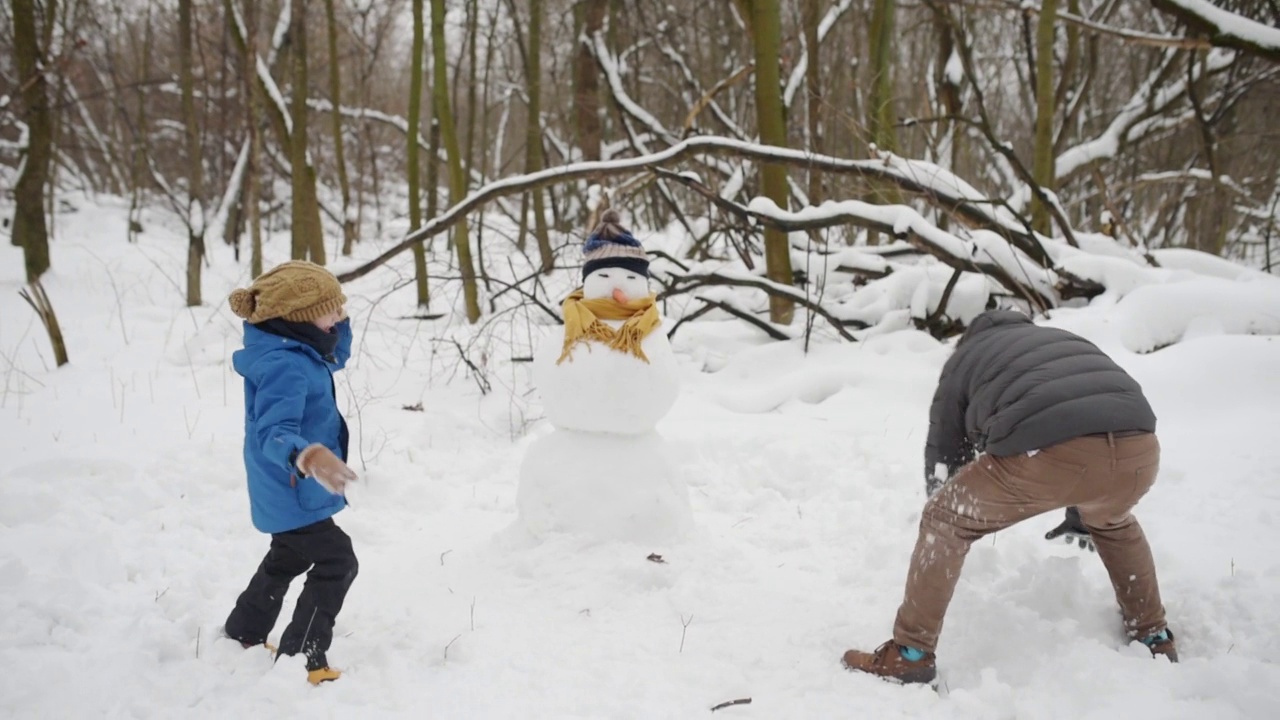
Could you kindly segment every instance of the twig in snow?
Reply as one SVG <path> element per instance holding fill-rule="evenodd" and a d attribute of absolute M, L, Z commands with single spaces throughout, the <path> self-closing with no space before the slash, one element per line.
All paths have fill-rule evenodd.
<path fill-rule="evenodd" d="M 752 698 L 748 697 L 749 698 L 743 698 L 722 702 L 710 708 L 712 712 L 729 707 L 739 705 L 746 705 L 752 703 Z"/>
<path fill-rule="evenodd" d="M 701 302 L 741 319 L 758 328 L 768 335 L 771 339 L 782 341 L 790 340 L 791 336 L 780 330 L 766 321 L 751 314 L 720 301 L 715 301 L 704 298 L 696 298 Z"/>
<path fill-rule="evenodd" d="M 940 327 L 939 324 L 946 312 L 947 305 L 954 290 L 963 272 L 963 270 L 956 268 L 946 285 L 939 301 L 938 307 L 921 322 L 922 327 L 936 337 L 944 337 L 949 329 L 953 329 L 955 322 L 948 323 L 946 327 Z"/>
<path fill-rule="evenodd" d="M 451 549 L 445 551 L 440 554 L 440 562 L 441 566 L 444 566 L 445 556 L 453 551 Z"/>
<path fill-rule="evenodd" d="M 679 650 L 680 653 L 682 653 L 688 627 L 691 623 L 694 616 L 691 614 L 687 620 L 681 614 L 682 632 Z"/>
<path fill-rule="evenodd" d="M 703 307 L 691 313 L 684 315 L 679 319 L 668 333 L 668 340 L 672 339 L 679 328 L 686 322 L 694 320 L 706 314 L 717 307 L 713 303 L 706 302 Z"/>
<path fill-rule="evenodd" d="M 461 633 L 449 641 L 444 648 L 443 658 L 447 663 L 448 655 L 448 651 L 452 644 L 461 637 Z"/>

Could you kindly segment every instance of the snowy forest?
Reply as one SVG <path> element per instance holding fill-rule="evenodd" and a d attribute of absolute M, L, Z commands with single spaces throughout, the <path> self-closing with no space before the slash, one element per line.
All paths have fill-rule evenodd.
<path fill-rule="evenodd" d="M 604 206 L 620 206 L 645 227 L 674 229 L 685 237 L 658 277 L 668 296 L 723 283 L 750 289 L 688 308 L 742 314 L 774 336 L 787 337 L 797 304 L 837 328 L 874 326 L 884 317 L 858 294 L 911 294 L 922 255 L 949 267 L 935 293 L 987 276 L 992 290 L 1040 311 L 1103 292 L 1107 280 L 1082 254 L 1133 256 L 1156 268 L 1155 248 L 1189 248 L 1270 270 L 1280 212 L 1275 126 L 1280 50 L 1275 3 L 1198 1 L 999 3 L 866 1 L 662 3 L 624 0 L 445 2 L 38 2 L 6 5 L 0 35 L 11 50 L 0 67 L 0 152 L 16 206 L 10 238 L 24 248 L 27 278 L 35 282 L 49 265 L 46 244 L 57 232 L 54 210 L 70 192 L 127 197 L 131 241 L 143 209 L 162 208 L 183 219 L 189 239 L 185 301 L 200 305 L 207 244 L 223 242 L 260 273 L 262 233 L 289 229 L 291 257 L 340 264 L 344 281 L 367 274 L 398 252 L 414 253 L 416 298 L 423 311 L 433 308 L 433 285 L 459 284 L 470 323 L 494 311 L 499 294 L 549 300 L 534 277 L 509 277 L 505 251 L 486 252 L 490 244 L 512 246 L 541 273 L 576 262 L 570 250 Z M 940 338 L 961 328 L 959 315 L 935 300 L 919 322 Z M 708 259 L 723 262 L 708 273 L 689 268 Z M 434 284 L 428 258 L 446 268 Z M 897 270 L 914 277 L 880 283 Z"/>
<path fill-rule="evenodd" d="M 0 457 L 0 585 L 0 715 L 28 717 L 315 715 L 386 717 L 830 717 L 1166 717 L 1278 717 L 1280 466 L 1280 116 L 1280 2 L 1262 0 L 2 0 L 0 33 Z M 893 620 L 926 493 L 919 466 L 939 372 L 976 316 L 1007 308 L 1088 339 L 1139 381 L 1160 420 L 1161 478 L 1135 511 L 1150 538 L 1182 663 L 1156 663 L 1122 636 L 1106 569 L 1085 547 L 1043 540 L 1059 511 L 975 543 L 940 648 L 938 693 L 856 679 L 838 664 L 840 649 L 876 643 Z M 346 675 L 316 691 L 226 635 L 221 623 L 266 546 L 245 513 L 246 412 L 232 355 L 247 340 L 230 295 L 291 258 L 323 265 L 340 281 L 355 348 L 331 388 L 350 432 L 350 507 L 339 517 L 360 555 L 360 574 L 334 632 L 332 658 Z M 615 212 L 642 249 L 663 343 L 633 348 L 652 371 L 579 361 L 579 378 L 538 375 L 569 356 L 573 300 L 590 266 L 584 240 Z M 645 505 L 654 476 L 677 516 L 612 513 Z M 617 424 L 624 437 L 588 447 L 564 439 Z M 627 405 L 628 413 L 592 411 L 589 396 Z"/>

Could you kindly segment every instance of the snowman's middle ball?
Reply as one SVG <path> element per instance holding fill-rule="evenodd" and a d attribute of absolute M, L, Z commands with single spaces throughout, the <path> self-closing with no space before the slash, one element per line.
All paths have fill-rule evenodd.
<path fill-rule="evenodd" d="M 557 364 L 563 348 L 564 334 L 556 331 L 543 340 L 534 357 L 534 382 L 540 393 L 548 419 L 557 427 L 588 432 L 604 432 L 634 434 L 650 432 L 674 405 L 679 389 L 677 362 L 666 335 L 659 327 L 645 337 L 641 346 L 648 363 L 631 354 L 614 350 L 603 344 L 590 341 L 576 345 L 569 358 Z M 648 280 L 644 275 L 618 268 L 605 268 L 592 273 L 584 279 L 584 298 L 610 298 L 617 289 L 630 299 L 648 295 Z M 622 321 L 605 321 L 616 328 Z"/>

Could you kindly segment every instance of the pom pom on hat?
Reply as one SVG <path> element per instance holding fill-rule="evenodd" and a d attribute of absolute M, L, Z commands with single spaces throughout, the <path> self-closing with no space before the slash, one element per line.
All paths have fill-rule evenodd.
<path fill-rule="evenodd" d="M 228 298 L 229 304 L 233 312 L 239 317 L 247 319 L 254 313 L 256 302 L 254 293 L 249 290 L 243 289 L 235 289 Z"/>
<path fill-rule="evenodd" d="M 254 324 L 275 318 L 293 322 L 309 322 L 341 309 L 347 300 L 336 277 L 323 267 L 306 261 L 290 261 L 281 264 L 255 279 L 248 289 L 235 289 L 227 299 L 234 314 Z"/>
<path fill-rule="evenodd" d="M 584 244 L 583 249 L 584 259 L 583 278 L 598 270 L 613 267 L 629 270 L 648 277 L 649 261 L 641 243 L 626 229 L 622 226 L 620 216 L 616 210 L 610 209 L 603 213 L 598 224 Z"/>

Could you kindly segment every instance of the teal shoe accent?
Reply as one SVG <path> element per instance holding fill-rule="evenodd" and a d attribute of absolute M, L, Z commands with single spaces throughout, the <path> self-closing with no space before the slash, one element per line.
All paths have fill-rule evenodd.
<path fill-rule="evenodd" d="M 905 646 L 899 646 L 899 653 L 903 659 L 913 662 L 917 662 L 921 660 L 925 657 L 926 653 L 922 650 L 916 648 Z"/>
<path fill-rule="evenodd" d="M 1140 641 L 1149 647 L 1168 641 L 1170 637 L 1168 629 L 1166 628 L 1158 633 L 1142 638 Z"/>

